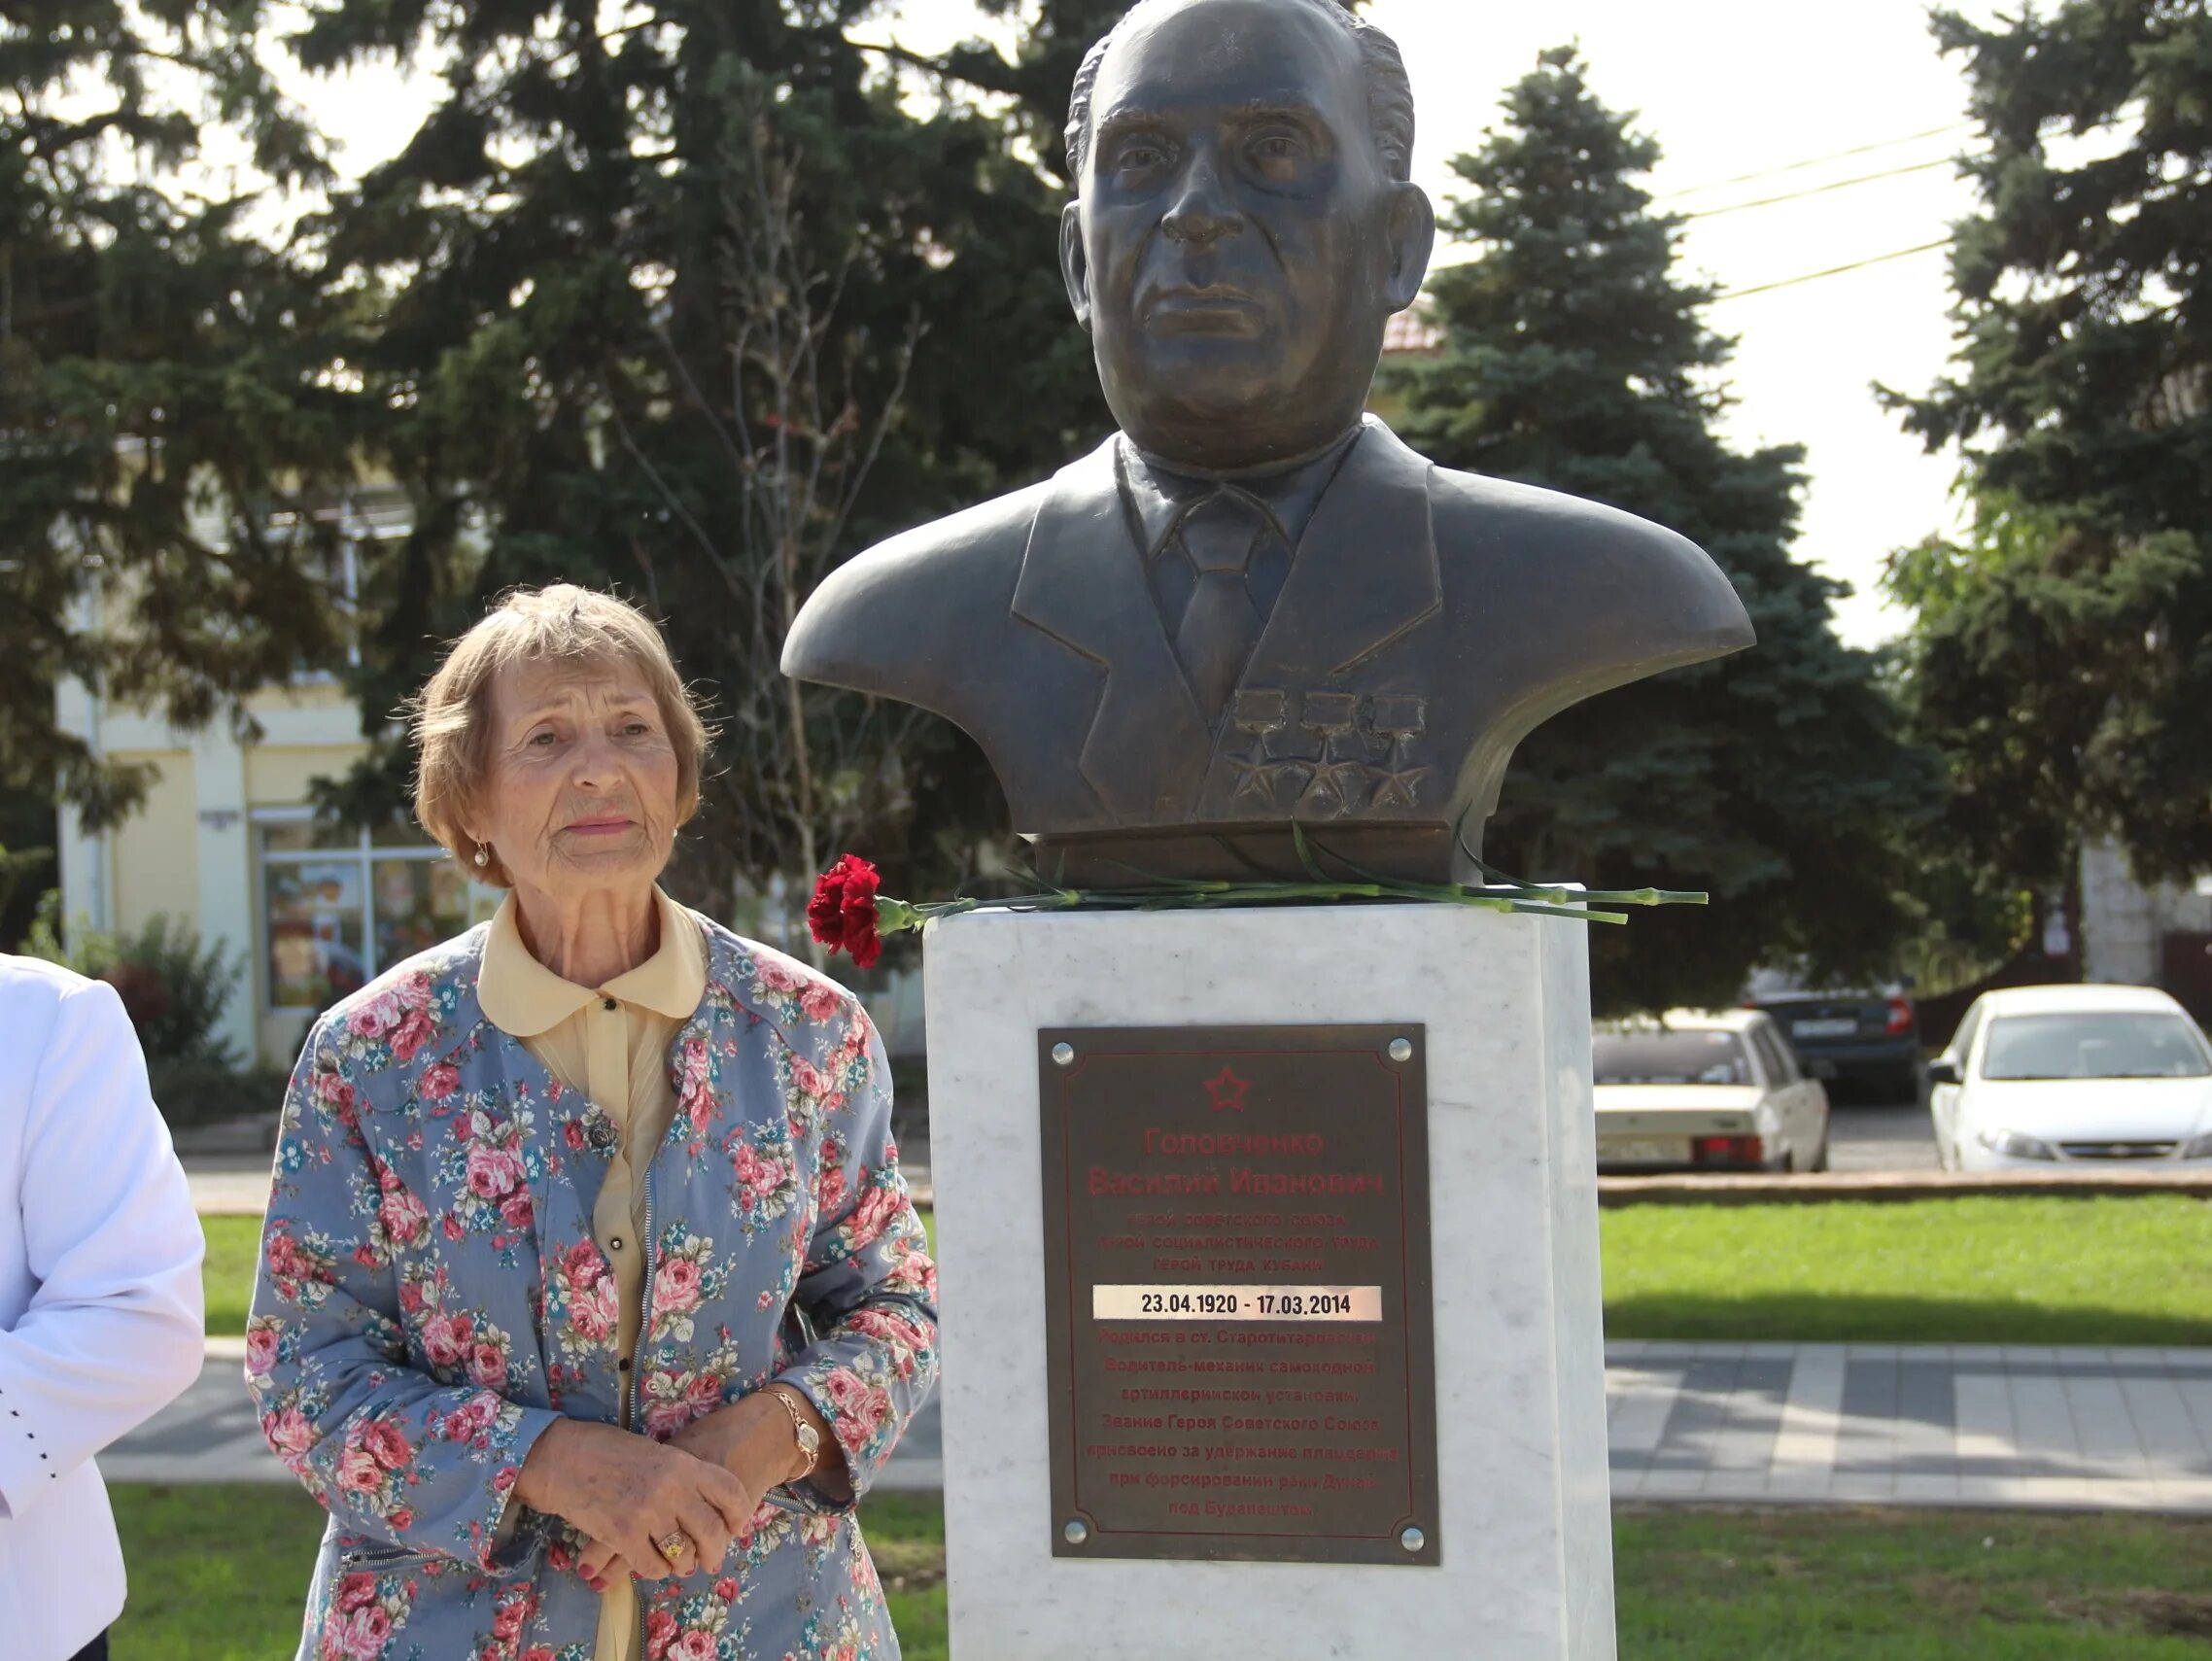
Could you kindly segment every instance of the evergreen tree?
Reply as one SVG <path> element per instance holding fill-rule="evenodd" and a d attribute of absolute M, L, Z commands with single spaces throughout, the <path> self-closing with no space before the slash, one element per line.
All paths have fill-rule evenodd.
<path fill-rule="evenodd" d="M 1551 719 L 1521 745 L 1486 839 L 1486 858 L 1514 874 L 1629 887 L 1648 882 L 1711 890 L 1712 911 L 1640 916 L 1629 929 L 1595 931 L 1594 982 L 1600 1004 L 1618 1008 L 1730 1001 L 1753 966 L 1800 958 L 1815 973 L 1865 979 L 1887 971 L 1914 919 L 1902 843 L 1932 793 L 1929 768 L 1902 743 L 1873 657 L 1837 641 L 1830 606 L 1846 589 L 1792 558 L 1804 451 L 1791 445 L 1738 454 L 1713 430 L 1728 400 L 1716 382 L 1732 347 L 1703 320 L 1712 291 L 1676 276 L 1679 222 L 1654 212 L 1639 181 L 1658 160 L 1658 145 L 1594 97 L 1575 51 L 1557 48 L 1505 95 L 1505 123 L 1453 168 L 1470 189 L 1444 223 L 1476 256 L 1434 276 L 1430 296 L 1447 340 L 1439 358 L 1406 372 L 1407 438 L 1444 464 L 1594 498 L 1672 527 L 1706 548 L 1735 582 L 1760 637 L 1753 650 L 1618 689 Z"/>
<path fill-rule="evenodd" d="M 290 183 L 320 178 L 324 165 L 305 126 L 282 102 L 253 55 L 261 6 L 245 3 L 119 7 L 97 0 L 11 7 L 0 34 L 0 786 L 63 794 L 96 826 L 128 810 L 146 785 L 145 770 L 119 767 L 55 726 L 55 683 L 70 675 L 190 727 L 235 708 L 237 695 L 334 649 L 327 591 L 315 578 L 316 491 L 346 472 L 348 400 L 330 371 L 348 336 L 296 268 L 240 229 L 248 199 L 208 193 L 192 176 L 207 108 L 247 134 L 262 172 Z"/>
<path fill-rule="evenodd" d="M 56 839 L 55 814 L 49 795 L 0 786 L 0 952 L 17 952 L 31 926 L 41 895 L 53 877 L 53 849 Z"/>
<path fill-rule="evenodd" d="M 1967 162 L 1982 207 L 1958 227 L 1952 260 L 1958 342 L 1954 373 L 1922 398 L 1894 400 L 1931 449 L 1957 444 L 1976 523 L 1962 543 L 1934 540 L 1892 561 L 1890 590 L 1917 609 L 1906 686 L 1918 729 L 1944 752 L 1953 784 L 1946 830 L 2006 881 L 2038 886 L 2062 881 L 2084 837 L 2117 835 L 2141 875 L 2178 878 L 2212 868 L 2212 751 L 2202 722 L 2212 696 L 2212 12 L 2199 0 L 2070 0 L 1986 29 L 1944 11 L 1932 22 L 1943 51 L 1965 59 L 1982 141 Z"/>

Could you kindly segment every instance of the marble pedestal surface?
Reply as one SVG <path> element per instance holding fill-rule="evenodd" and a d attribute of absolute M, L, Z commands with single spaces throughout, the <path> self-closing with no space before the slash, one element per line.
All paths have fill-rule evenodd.
<path fill-rule="evenodd" d="M 941 1387 L 952 1654 L 956 1661 L 1166 1661 L 1477 1658 L 1481 1661 L 1609 1661 L 1615 1656 L 1585 924 L 1434 905 L 1143 914 L 970 914 L 930 923 L 925 947 L 931 1125 L 946 1365 Z M 1037 1030 L 1050 1026 L 1386 1022 L 1426 1023 L 1442 1562 L 1434 1567 L 1068 1559 L 1051 1552 Z"/>

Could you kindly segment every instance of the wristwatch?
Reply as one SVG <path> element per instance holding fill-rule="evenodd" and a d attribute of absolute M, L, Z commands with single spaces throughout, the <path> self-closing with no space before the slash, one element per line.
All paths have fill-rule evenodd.
<path fill-rule="evenodd" d="M 805 1460 L 803 1469 L 788 1480 L 795 1482 L 804 1479 L 812 1473 L 818 1464 L 821 1442 L 820 1434 L 802 1412 L 795 1388 L 778 1383 L 769 1387 L 769 1392 L 780 1402 L 790 1419 L 798 1447 Z"/>

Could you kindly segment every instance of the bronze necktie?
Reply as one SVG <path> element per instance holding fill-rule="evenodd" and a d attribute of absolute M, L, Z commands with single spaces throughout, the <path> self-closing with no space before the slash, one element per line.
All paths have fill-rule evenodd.
<path fill-rule="evenodd" d="M 1267 524 L 1263 515 L 1241 493 L 1220 488 L 1186 510 L 1175 532 L 1194 573 L 1194 584 L 1176 632 L 1175 648 L 1205 717 L 1214 720 L 1241 676 L 1264 623 L 1247 587 L 1247 569 Z"/>

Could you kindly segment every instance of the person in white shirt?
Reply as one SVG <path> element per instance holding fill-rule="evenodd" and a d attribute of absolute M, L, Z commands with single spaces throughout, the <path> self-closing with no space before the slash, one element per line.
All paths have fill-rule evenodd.
<path fill-rule="evenodd" d="M 0 1650 L 14 1661 L 101 1661 L 107 1629 L 123 1609 L 126 1578 L 115 1524 L 93 1456 L 177 1397 L 199 1375 L 203 1354 L 202 1233 L 165 1125 L 151 1097 L 145 1059 L 115 989 L 38 960 L 0 954 Z"/>

